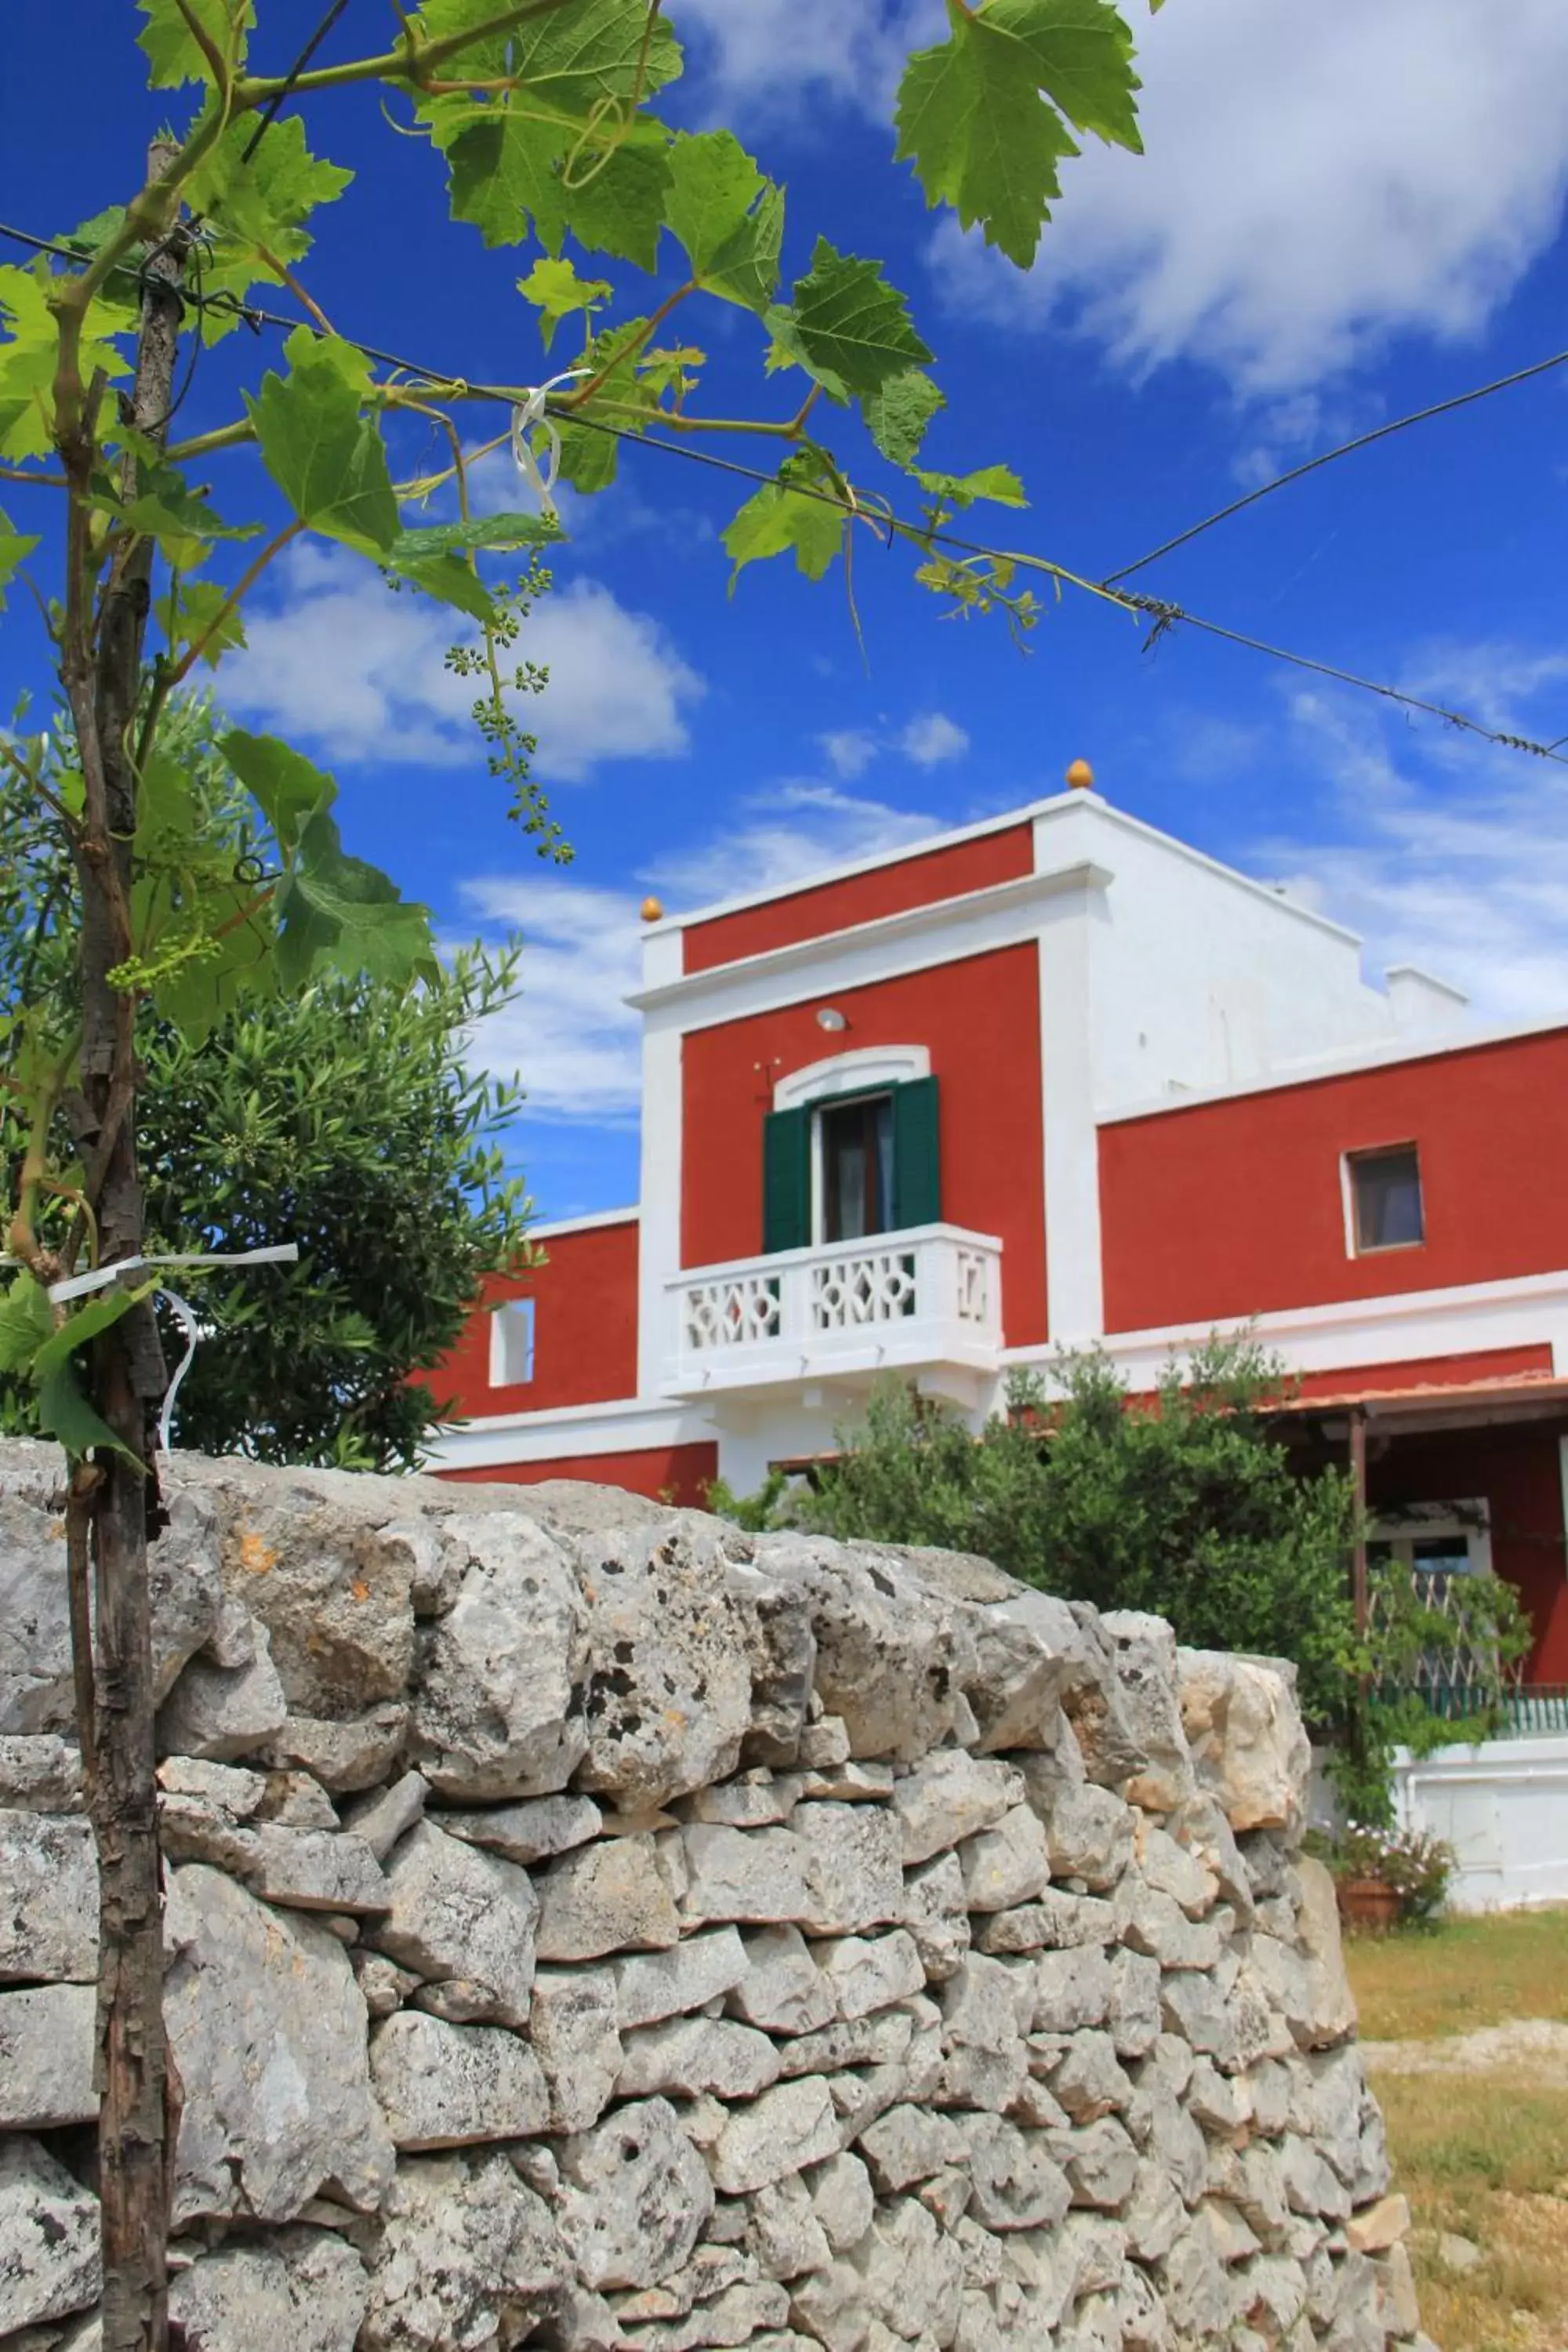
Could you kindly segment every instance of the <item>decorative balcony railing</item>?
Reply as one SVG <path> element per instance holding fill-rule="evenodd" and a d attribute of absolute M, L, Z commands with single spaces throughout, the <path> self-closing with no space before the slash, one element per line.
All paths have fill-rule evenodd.
<path fill-rule="evenodd" d="M 689 1270 L 668 1284 L 673 1341 L 668 1385 L 675 1394 L 694 1394 L 719 1389 L 778 1389 L 823 1379 L 866 1376 L 886 1369 L 996 1372 L 1001 1349 L 1001 1243 L 955 1227 L 935 1224 L 887 1234 Z"/>

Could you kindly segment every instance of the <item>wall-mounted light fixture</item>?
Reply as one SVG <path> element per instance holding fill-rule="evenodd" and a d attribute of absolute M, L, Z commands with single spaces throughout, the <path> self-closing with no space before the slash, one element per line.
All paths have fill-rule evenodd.
<path fill-rule="evenodd" d="M 816 1024 L 823 1031 L 835 1034 L 844 1032 L 849 1025 L 846 1015 L 839 1009 L 830 1006 L 825 1006 L 818 1009 L 816 1014 Z"/>

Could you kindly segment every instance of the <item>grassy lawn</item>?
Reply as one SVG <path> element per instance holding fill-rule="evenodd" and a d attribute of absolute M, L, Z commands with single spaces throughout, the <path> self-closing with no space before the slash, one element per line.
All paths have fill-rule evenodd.
<path fill-rule="evenodd" d="M 1568 2090 L 1518 2065 L 1485 2073 L 1408 2074 L 1374 2071 L 1373 2081 L 1387 2122 L 1397 2184 L 1410 2199 L 1414 2223 L 1411 2248 L 1426 2328 L 1445 2352 L 1561 2352 L 1568 2343 Z M 1348 1943 L 1347 1958 L 1368 2039 L 1432 2040 L 1529 2017 L 1568 2020 L 1568 1909 L 1452 1923 L 1428 1934 Z M 1447 2267 L 1437 2252 L 1441 2234 L 1455 2233 L 1481 2249 L 1481 2261 L 1461 2273 Z"/>

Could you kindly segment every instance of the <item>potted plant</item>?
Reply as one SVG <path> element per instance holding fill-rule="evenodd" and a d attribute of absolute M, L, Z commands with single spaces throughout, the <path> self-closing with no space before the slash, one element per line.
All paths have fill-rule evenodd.
<path fill-rule="evenodd" d="M 1334 1878 L 1339 1906 L 1345 1926 L 1373 1933 L 1386 1933 L 1399 1926 L 1425 1923 L 1439 1909 L 1457 1863 L 1451 1848 L 1429 1832 L 1352 1823 L 1334 1832 L 1324 1855 Z"/>

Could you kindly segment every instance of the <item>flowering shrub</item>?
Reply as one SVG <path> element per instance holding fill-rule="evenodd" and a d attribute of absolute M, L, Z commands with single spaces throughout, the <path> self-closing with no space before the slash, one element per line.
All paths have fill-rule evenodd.
<path fill-rule="evenodd" d="M 1415 1925 L 1427 1921 L 1440 1908 L 1458 1862 L 1452 1847 L 1429 1832 L 1352 1823 L 1337 1831 L 1324 1842 L 1322 1857 L 1339 1880 L 1373 1881 L 1389 1888 L 1400 1897 L 1403 1920 Z"/>

